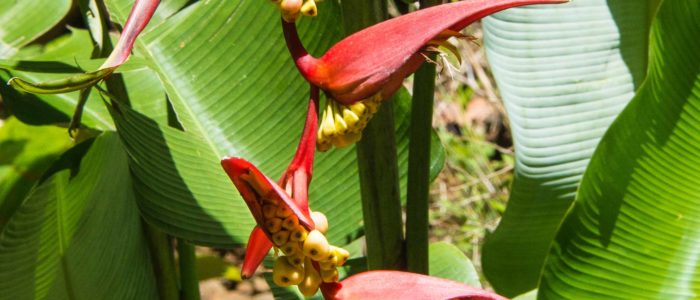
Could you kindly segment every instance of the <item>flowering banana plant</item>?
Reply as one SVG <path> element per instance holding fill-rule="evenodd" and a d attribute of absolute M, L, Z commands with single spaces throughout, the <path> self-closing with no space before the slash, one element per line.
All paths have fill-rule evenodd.
<path fill-rule="evenodd" d="M 320 151 L 326 151 L 333 146 L 342 147 L 352 144 L 361 138 L 361 133 L 381 102 L 390 98 L 401 86 L 403 79 L 415 72 L 426 59 L 426 52 L 438 45 L 442 45 L 449 49 L 453 49 L 447 41 L 453 37 L 465 37 L 458 32 L 471 23 L 488 15 L 510 7 L 534 4 L 564 3 L 568 0 L 468 0 L 431 7 L 404 15 L 382 22 L 351 35 L 334 45 L 321 58 L 315 58 L 307 52 L 298 36 L 295 24 L 283 20 L 282 25 L 286 42 L 291 55 L 300 73 L 308 82 L 324 91 L 329 99 L 326 104 L 318 132 L 317 146 Z"/>
<path fill-rule="evenodd" d="M 80 74 L 67 78 L 37 83 L 28 82 L 19 78 L 11 78 L 7 84 L 16 88 L 30 93 L 41 94 L 50 94 L 65 93 L 85 89 L 93 86 L 110 75 L 121 65 L 127 60 L 130 55 L 137 37 L 143 30 L 149 22 L 161 0 L 136 0 L 125 23 L 122 33 L 115 47 L 106 60 L 97 71 Z"/>

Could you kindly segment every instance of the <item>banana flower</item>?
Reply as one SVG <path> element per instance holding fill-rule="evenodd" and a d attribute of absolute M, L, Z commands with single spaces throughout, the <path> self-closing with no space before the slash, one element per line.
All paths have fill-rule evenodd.
<path fill-rule="evenodd" d="M 324 235 L 328 229 L 328 221 L 321 212 L 310 212 L 308 204 L 308 187 L 311 179 L 316 140 L 318 95 L 318 88 L 312 87 L 306 122 L 299 145 L 292 161 L 277 183 L 267 177 L 252 164 L 242 158 L 230 157 L 224 158 L 221 163 L 246 203 L 257 223 L 250 235 L 242 269 L 242 277 L 251 277 L 271 248 L 284 254 L 276 258 L 273 274 L 273 281 L 279 286 L 296 285 L 302 294 L 310 296 L 316 293 L 322 283 L 332 283 L 338 280 L 337 267 L 343 265 L 349 256 L 348 251 L 329 244 Z"/>
<path fill-rule="evenodd" d="M 320 151 L 328 150 L 331 146 L 342 147 L 353 143 L 361 138 L 361 132 L 381 102 L 387 100 L 401 87 L 403 79 L 415 72 L 426 59 L 426 51 L 437 46 L 442 46 L 457 55 L 456 50 L 448 41 L 451 37 L 465 38 L 458 32 L 468 25 L 490 14 L 512 7 L 533 4 L 543 4 L 564 3 L 568 0 L 466 0 L 427 8 L 382 22 L 353 34 L 334 45 L 320 59 L 310 55 L 303 46 L 298 36 L 295 24 L 283 20 L 282 25 L 287 46 L 301 75 L 313 85 L 323 90 L 330 99 L 326 105 L 318 132 L 317 146 Z"/>

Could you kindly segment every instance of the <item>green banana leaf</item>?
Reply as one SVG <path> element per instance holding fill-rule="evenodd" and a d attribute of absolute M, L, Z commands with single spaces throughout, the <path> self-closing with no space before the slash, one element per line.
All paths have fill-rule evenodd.
<path fill-rule="evenodd" d="M 283 42 L 279 12 L 272 6 L 250 1 L 197 1 L 154 26 L 139 38 L 137 50 L 159 74 L 182 130 L 158 125 L 138 111 L 123 109 L 113 111 L 118 130 L 130 156 L 136 191 L 141 197 L 140 207 L 146 220 L 170 234 L 203 245 L 226 247 L 245 243 L 254 224 L 246 206 L 218 163 L 224 156 L 239 156 L 250 160 L 271 178 L 279 176 L 292 157 L 301 132 L 308 96 L 308 86 L 297 72 Z M 361 234 L 362 216 L 354 148 L 317 154 L 310 194 L 310 208 L 326 213 L 330 222 L 329 239 L 333 244 L 344 245 L 354 240 Z M 319 54 L 340 38 L 342 29 L 337 21 L 341 15 L 336 1 L 321 3 L 319 16 L 300 20 L 300 35 L 312 53 Z M 402 115 L 397 122 L 401 167 L 404 175 L 407 162 L 407 105 L 396 111 Z M 124 0 L 107 2 L 108 7 L 116 20 L 124 20 L 128 10 Z M 443 154 L 438 141 L 434 140 L 434 176 L 441 170 Z M 409 98 L 404 91 L 398 98 Z M 396 100 L 404 105 L 410 100 Z"/>
<path fill-rule="evenodd" d="M 51 168 L 40 184 L 34 188 L 0 234 L 0 289 L 4 299 L 156 299 L 157 295 L 153 271 L 138 209 L 133 193 L 126 155 L 116 134 L 105 133 L 93 140 L 83 142 L 64 154 Z"/>
<path fill-rule="evenodd" d="M 598 146 L 585 173 L 574 205 L 562 226 L 546 262 L 539 292 L 539 299 L 696 299 L 700 296 L 700 267 L 698 263 L 700 239 L 700 119 L 700 14 L 700 1 L 664 1 L 652 26 L 648 76 L 635 97 L 610 127 Z"/>
<path fill-rule="evenodd" d="M 32 42 L 52 28 L 67 15 L 72 3 L 72 0 L 24 0 L 20 1 L 0 1 L 0 24 L 2 24 L 0 31 L 0 58 L 7 58 L 13 55 L 22 47 Z"/>
<path fill-rule="evenodd" d="M 610 124 L 633 96 L 635 91 L 645 75 L 647 40 L 647 1 L 576 0 L 566 4 L 515 8 L 494 15 L 484 20 L 484 29 L 486 52 L 510 119 L 516 154 L 515 176 L 509 203 L 499 227 L 487 237 L 483 250 L 482 262 L 485 275 L 497 291 L 507 296 L 514 296 L 536 288 L 544 259 L 559 226 L 572 201 L 582 174 L 598 142 Z"/>
<path fill-rule="evenodd" d="M 469 258 L 458 248 L 452 244 L 444 242 L 436 242 L 429 245 L 429 275 L 448 279 L 466 284 L 473 287 L 481 288 L 481 284 L 477 271 Z"/>
<path fill-rule="evenodd" d="M 32 187 L 57 157 L 74 144 L 65 130 L 51 126 L 29 126 L 19 121 L 15 118 L 9 118 L 0 125 L 0 232 Z"/>

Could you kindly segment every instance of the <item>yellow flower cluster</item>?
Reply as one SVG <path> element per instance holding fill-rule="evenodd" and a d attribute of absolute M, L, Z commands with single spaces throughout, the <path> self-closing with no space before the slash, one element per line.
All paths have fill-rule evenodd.
<path fill-rule="evenodd" d="M 320 2 L 322 0 L 270 0 L 278 6 L 282 14 L 283 19 L 288 22 L 291 23 L 295 22 L 300 15 L 313 16 L 317 16 L 317 7 L 316 2 Z"/>
<path fill-rule="evenodd" d="M 317 135 L 317 149 L 322 152 L 329 150 L 332 146 L 342 148 L 353 144 L 361 139 L 362 132 L 371 118 L 377 111 L 381 102 L 381 95 L 378 93 L 374 96 L 347 106 L 330 99 L 327 100 L 323 114 L 320 123 Z"/>
<path fill-rule="evenodd" d="M 270 235 L 275 248 L 280 250 L 285 255 L 277 257 L 273 270 L 273 282 L 279 286 L 297 285 L 301 293 L 306 296 L 314 295 L 322 282 L 334 282 L 338 280 L 338 273 L 337 268 L 345 263 L 349 256 L 349 252 L 344 249 L 330 245 L 324 235 L 328 228 L 326 216 L 319 212 L 312 212 L 311 216 L 315 224 L 315 229 L 309 231 L 299 223 L 298 217 L 285 205 L 277 201 L 264 200 L 263 211 L 264 225 L 265 229 Z"/>

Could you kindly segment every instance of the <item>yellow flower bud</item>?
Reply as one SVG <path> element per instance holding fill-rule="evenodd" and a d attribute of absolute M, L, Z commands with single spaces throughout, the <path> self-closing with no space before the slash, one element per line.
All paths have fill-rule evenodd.
<path fill-rule="evenodd" d="M 347 131 L 348 127 L 348 126 L 344 120 L 343 116 L 339 113 L 338 113 L 334 115 L 334 121 L 335 127 L 337 132 L 342 135 L 343 134 Z"/>
<path fill-rule="evenodd" d="M 285 229 L 291 231 L 295 230 L 299 225 L 299 223 L 298 218 L 294 215 L 292 215 L 288 217 L 283 221 L 282 226 Z"/>
<path fill-rule="evenodd" d="M 273 282 L 277 285 L 281 287 L 285 287 L 291 285 L 295 285 L 301 283 L 304 277 L 303 274 L 303 269 L 296 267 L 288 262 L 288 260 L 284 257 L 279 257 L 275 262 L 273 269 Z"/>
<path fill-rule="evenodd" d="M 355 125 L 360 119 L 353 111 L 347 108 L 343 108 L 343 118 L 348 127 L 351 128 L 355 126 Z"/>
<path fill-rule="evenodd" d="M 302 5 L 301 10 L 301 11 L 304 15 L 309 16 L 316 16 L 317 14 L 317 8 L 314 0 L 308 0 Z"/>
<path fill-rule="evenodd" d="M 326 217 L 323 213 L 315 211 L 314 211 L 312 212 L 311 213 L 311 217 L 315 225 L 315 229 L 319 231 L 324 234 L 327 232 L 328 228 L 328 221 Z"/>
<path fill-rule="evenodd" d="M 350 110 L 356 114 L 358 116 L 363 116 L 365 111 L 366 111 L 366 107 L 364 103 L 361 101 L 359 101 L 349 106 Z"/>
<path fill-rule="evenodd" d="M 326 283 L 334 282 L 338 281 L 338 272 L 335 268 L 331 270 L 324 270 L 322 269 L 320 273 L 322 278 L 323 282 L 328 282 Z"/>
<path fill-rule="evenodd" d="M 274 233 L 278 232 L 282 229 L 281 225 L 282 223 L 282 219 L 276 218 L 272 218 L 265 221 L 265 227 L 269 232 L 274 234 Z"/>
<path fill-rule="evenodd" d="M 292 215 L 293 213 L 291 209 L 285 205 L 284 204 L 277 207 L 276 216 L 281 218 L 284 219 Z"/>
<path fill-rule="evenodd" d="M 303 252 L 305 256 L 307 256 L 316 261 L 320 261 L 327 256 L 330 249 L 328 242 L 324 235 L 320 231 L 316 230 L 312 230 L 308 235 L 304 242 L 303 247 Z"/>
<path fill-rule="evenodd" d="M 336 247 L 331 245 L 330 247 L 329 245 L 329 251 L 327 256 L 320 261 L 321 262 L 326 262 L 330 263 L 335 266 L 338 262 L 338 258 L 336 255 L 337 252 L 335 250 Z"/>
<path fill-rule="evenodd" d="M 292 232 L 290 236 L 290 240 L 293 241 L 298 242 L 302 242 L 307 239 L 308 233 L 301 225 L 298 225 Z"/>
<path fill-rule="evenodd" d="M 350 255 L 348 251 L 345 249 L 338 247 L 334 247 L 333 250 L 334 253 L 337 258 L 337 266 L 341 266 L 345 264 L 345 263 L 348 259 Z"/>
<path fill-rule="evenodd" d="M 290 232 L 285 230 L 280 230 L 272 235 L 272 240 L 275 245 L 280 246 L 286 244 L 289 238 Z"/>
<path fill-rule="evenodd" d="M 330 261 L 326 261 L 328 262 L 319 262 L 319 265 L 322 270 L 332 270 L 336 268 L 337 267 L 335 263 Z"/>
<path fill-rule="evenodd" d="M 302 267 L 304 262 L 304 256 L 299 251 L 299 253 L 291 255 L 285 256 L 288 261 L 288 263 L 296 267 Z"/>
<path fill-rule="evenodd" d="M 263 214 L 266 219 L 270 219 L 275 217 L 277 208 L 275 205 L 269 204 L 263 206 Z"/>
<path fill-rule="evenodd" d="M 299 291 L 306 297 L 310 297 L 314 295 L 317 291 L 322 281 L 320 274 L 318 272 L 313 266 L 310 260 L 307 257 L 305 264 L 305 271 L 304 278 L 298 286 Z"/>
<path fill-rule="evenodd" d="M 301 248 L 299 242 L 290 241 L 285 244 L 281 247 L 280 247 L 283 252 L 287 255 L 300 254 L 302 253 Z"/>

